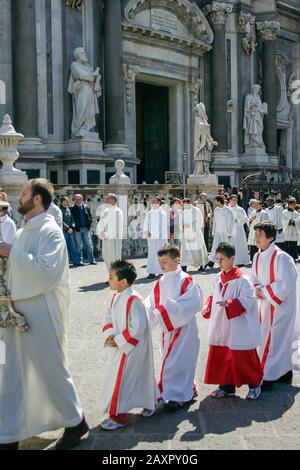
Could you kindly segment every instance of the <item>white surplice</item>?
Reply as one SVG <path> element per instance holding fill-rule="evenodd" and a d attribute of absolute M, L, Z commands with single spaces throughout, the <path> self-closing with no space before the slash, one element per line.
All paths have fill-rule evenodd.
<path fill-rule="evenodd" d="M 213 243 L 209 260 L 211 262 L 216 262 L 216 250 L 220 243 L 225 242 L 234 243 L 235 231 L 235 224 L 234 217 L 232 211 L 227 207 L 225 206 L 220 208 L 216 207 L 213 213 L 213 228 L 212 232 L 213 236 Z"/>
<path fill-rule="evenodd" d="M 284 232 L 285 240 L 288 241 L 298 241 L 298 233 L 297 220 L 299 219 L 300 215 L 297 211 L 293 210 L 286 209 L 283 211 L 284 227 Z M 291 220 L 295 221 L 295 225 L 290 225 Z"/>
<path fill-rule="evenodd" d="M 182 228 L 185 224 L 188 228 L 183 228 L 182 234 L 181 251 L 181 255 L 180 257 L 182 266 L 191 266 L 198 267 L 200 266 L 205 267 L 208 261 L 208 256 L 202 230 L 204 226 L 203 218 L 200 209 L 192 207 L 188 209 L 184 209 L 182 216 Z"/>
<path fill-rule="evenodd" d="M 235 261 L 235 265 L 247 265 L 249 262 L 249 257 L 247 240 L 245 231 L 243 226 L 247 223 L 248 225 L 248 218 L 246 213 L 244 209 L 237 205 L 234 207 L 229 206 L 229 207 L 233 214 L 235 222 L 235 232 L 234 243 L 236 252 Z"/>
<path fill-rule="evenodd" d="M 124 219 L 122 210 L 115 206 L 109 206 L 102 212 L 100 220 L 96 228 L 96 233 L 98 238 L 102 240 L 102 254 L 103 260 L 107 267 L 108 271 L 109 271 L 111 263 L 122 259 L 122 249 L 123 229 Z"/>
<path fill-rule="evenodd" d="M 150 209 L 145 218 L 143 230 L 144 234 L 151 234 L 148 237 L 148 251 L 147 272 L 150 274 L 162 274 L 158 259 L 157 252 L 163 245 L 167 243 L 168 237 L 168 227 L 167 216 L 164 210 L 161 207 Z"/>
<path fill-rule="evenodd" d="M 154 369 L 151 330 L 146 309 L 142 299 L 138 293 L 131 286 L 122 292 L 115 295 L 106 313 L 104 320 L 103 334 L 105 343 L 109 336 L 113 335 L 118 348 L 106 347 L 107 359 L 107 369 L 100 401 L 100 411 L 115 416 L 119 414 L 128 412 L 135 408 L 145 408 L 153 411 L 155 407 L 156 386 L 154 376 Z"/>
<path fill-rule="evenodd" d="M 193 278 L 179 269 L 165 274 L 157 282 L 146 302 L 152 327 L 160 325 L 163 331 L 162 338 L 162 365 L 159 383 L 159 393 L 165 401 L 189 402 L 193 397 L 195 392 L 194 379 L 200 343 L 196 317 L 201 311 L 203 299 L 201 290 Z"/>
<path fill-rule="evenodd" d="M 297 270 L 293 259 L 287 254 L 281 250 L 273 243 L 265 251 L 255 254 L 252 270 L 252 279 L 256 287 L 260 288 L 265 298 L 264 300 L 259 300 L 261 320 L 262 341 L 259 353 L 264 371 L 264 380 L 276 380 L 293 369 L 297 369 L 297 365 L 292 359 L 293 355 L 296 351 L 297 345 L 299 338 L 299 313 L 297 310 Z"/>
<path fill-rule="evenodd" d="M 8 284 L 16 310 L 24 315 L 30 328 L 28 332 L 22 333 L 16 328 L 0 329 L 0 339 L 6 345 L 6 364 L 0 367 L 0 443 L 8 443 L 23 440 L 45 432 L 78 425 L 82 419 L 82 411 L 73 381 L 67 369 L 66 346 L 66 326 L 69 304 L 69 274 L 67 249 L 63 234 L 52 216 L 45 213 L 31 220 L 16 233 L 9 259 L 9 269 Z"/>

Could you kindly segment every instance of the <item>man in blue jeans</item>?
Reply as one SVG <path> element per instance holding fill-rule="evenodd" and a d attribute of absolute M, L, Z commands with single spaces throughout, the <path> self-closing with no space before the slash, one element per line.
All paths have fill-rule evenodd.
<path fill-rule="evenodd" d="M 74 219 L 75 226 L 75 230 L 74 235 L 76 244 L 77 254 L 80 260 L 81 265 L 82 263 L 82 244 L 87 252 L 88 260 L 89 264 L 94 265 L 98 264 L 95 261 L 90 233 L 90 229 L 92 222 L 92 218 L 90 210 L 87 205 L 83 203 L 83 196 L 80 194 L 75 194 L 75 204 L 71 207 L 71 211 Z"/>
<path fill-rule="evenodd" d="M 77 249 L 74 237 L 75 225 L 73 216 L 69 207 L 69 200 L 67 196 L 62 196 L 60 200 L 61 204 L 60 209 L 62 213 L 63 221 L 63 232 L 64 236 L 67 246 L 70 260 L 73 264 L 73 266 L 78 266 L 82 265 L 80 260 L 80 256 L 78 256 Z"/>

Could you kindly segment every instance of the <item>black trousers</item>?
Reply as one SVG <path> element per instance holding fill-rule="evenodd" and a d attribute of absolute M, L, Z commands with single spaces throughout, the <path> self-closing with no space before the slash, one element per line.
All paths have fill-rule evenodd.
<path fill-rule="evenodd" d="M 297 241 L 286 241 L 285 244 L 285 251 L 295 260 L 297 260 L 298 256 L 298 250 Z"/>
<path fill-rule="evenodd" d="M 209 251 L 209 230 L 210 232 L 209 226 L 205 225 L 204 228 L 204 239 L 207 250 Z"/>
<path fill-rule="evenodd" d="M 258 250 L 257 246 L 250 245 L 249 247 L 250 251 L 250 259 L 252 263 L 254 256 L 258 251 Z"/>

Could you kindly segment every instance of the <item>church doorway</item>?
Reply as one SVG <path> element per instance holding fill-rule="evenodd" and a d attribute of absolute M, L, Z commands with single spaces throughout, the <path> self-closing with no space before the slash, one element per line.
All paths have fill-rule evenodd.
<path fill-rule="evenodd" d="M 169 171 L 170 165 L 169 123 L 169 87 L 159 86 L 136 82 L 136 132 L 137 158 L 141 161 L 137 171 L 137 178 L 139 183 L 145 181 L 149 184 L 153 184 L 157 180 L 161 185 L 165 180 L 165 172 Z"/>

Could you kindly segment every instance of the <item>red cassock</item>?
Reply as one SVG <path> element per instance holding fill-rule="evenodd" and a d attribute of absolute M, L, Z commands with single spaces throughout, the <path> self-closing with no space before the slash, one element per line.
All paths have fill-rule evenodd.
<path fill-rule="evenodd" d="M 260 329 L 258 307 L 254 288 L 249 279 L 238 268 L 234 268 L 228 273 L 222 272 L 218 277 L 212 296 L 207 299 L 206 304 L 209 308 L 209 312 L 203 316 L 210 319 L 209 334 L 209 350 L 204 383 L 210 384 L 243 386 L 241 385 L 249 385 L 254 388 L 262 382 L 263 374 L 256 348 L 260 345 Z M 217 303 L 223 301 L 227 302 L 228 307 L 220 307 Z"/>

